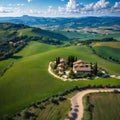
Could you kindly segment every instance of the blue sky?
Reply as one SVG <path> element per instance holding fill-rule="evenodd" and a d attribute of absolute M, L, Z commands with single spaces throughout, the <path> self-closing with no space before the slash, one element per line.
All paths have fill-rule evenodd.
<path fill-rule="evenodd" d="M 28 15 L 35 16 L 52 17 L 73 17 L 90 16 L 120 16 L 120 0 L 0 0 L 0 17 L 3 16 L 17 16 Z"/>

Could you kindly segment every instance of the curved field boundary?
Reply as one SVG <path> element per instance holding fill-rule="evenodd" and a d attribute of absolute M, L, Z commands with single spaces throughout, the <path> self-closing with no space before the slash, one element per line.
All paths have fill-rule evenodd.
<path fill-rule="evenodd" d="M 114 90 L 118 90 L 120 93 L 120 88 L 116 89 L 118 88 L 114 88 L 110 89 L 90 89 L 81 91 L 74 96 L 70 99 L 72 107 L 71 105 L 72 110 L 68 113 L 68 115 L 69 117 L 64 120 L 82 120 L 84 110 L 83 101 L 83 97 L 88 94 L 90 93 L 105 92 L 113 92 Z"/>

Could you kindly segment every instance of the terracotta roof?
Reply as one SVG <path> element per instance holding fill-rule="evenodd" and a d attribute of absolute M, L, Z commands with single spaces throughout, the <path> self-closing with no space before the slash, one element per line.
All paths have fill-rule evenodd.
<path fill-rule="evenodd" d="M 64 69 L 60 67 L 58 67 L 59 72 L 60 71 L 64 71 Z"/>
<path fill-rule="evenodd" d="M 60 63 L 66 62 L 67 61 L 63 58 L 61 58 L 60 61 Z"/>
<path fill-rule="evenodd" d="M 62 64 L 58 64 L 58 67 L 64 67 L 64 65 Z"/>
<path fill-rule="evenodd" d="M 82 60 L 77 60 L 79 61 L 73 62 L 73 65 L 78 64 L 84 64 L 86 63 Z"/>
<path fill-rule="evenodd" d="M 81 72 L 90 72 L 91 70 L 91 68 L 89 67 L 81 67 L 83 68 L 78 67 L 74 69 L 74 71 Z"/>

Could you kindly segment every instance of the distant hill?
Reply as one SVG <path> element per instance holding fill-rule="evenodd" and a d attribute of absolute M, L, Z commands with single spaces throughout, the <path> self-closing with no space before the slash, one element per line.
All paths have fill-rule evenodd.
<path fill-rule="evenodd" d="M 15 38 L 15 34 L 17 36 L 23 36 L 23 35 L 26 36 L 39 37 L 39 39 L 41 39 L 41 43 L 42 41 L 43 40 L 40 38 L 46 37 L 47 37 L 52 40 L 52 39 L 61 40 L 61 41 L 64 40 L 68 40 L 68 38 L 63 35 L 59 34 L 60 33 L 55 33 L 47 30 L 43 30 L 39 28 L 30 27 L 26 25 L 22 24 L 18 24 L 6 23 L 0 23 L 0 33 L 1 37 L 0 40 L 1 40 L 5 39 L 4 40 L 9 37 L 9 40 L 12 40 L 11 36 L 14 36 Z M 22 35 L 21 34 L 22 32 Z"/>
<path fill-rule="evenodd" d="M 89 17 L 73 18 L 51 18 L 37 17 L 29 16 L 25 15 L 21 17 L 0 17 L 0 22 L 7 22 L 21 24 L 25 24 L 30 26 L 34 26 L 46 29 L 53 30 L 59 30 L 63 29 L 61 30 L 68 28 L 72 28 L 79 29 L 81 27 L 94 27 L 107 26 L 120 25 L 120 17 Z"/>
<path fill-rule="evenodd" d="M 27 42 L 32 41 L 38 41 L 42 43 L 44 43 L 58 45 L 62 44 L 65 40 L 68 40 L 68 38 L 63 35 L 57 33 L 51 32 L 47 30 L 43 30 L 39 28 L 30 27 L 26 25 L 20 24 L 4 23 L 0 23 L 0 60 L 5 59 L 10 57 L 15 53 L 22 49 L 27 43 Z"/>

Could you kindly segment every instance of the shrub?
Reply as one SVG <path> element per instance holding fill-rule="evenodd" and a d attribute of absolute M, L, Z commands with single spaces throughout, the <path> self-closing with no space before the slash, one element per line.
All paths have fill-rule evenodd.
<path fill-rule="evenodd" d="M 120 93 L 119 91 L 115 89 L 115 90 L 112 92 L 116 94 Z"/>
<path fill-rule="evenodd" d="M 41 104 L 39 107 L 41 110 L 45 109 L 45 106 Z"/>
<path fill-rule="evenodd" d="M 29 119 L 32 115 L 32 113 L 28 111 L 25 110 L 23 113 L 23 117 L 26 119 Z"/>
<path fill-rule="evenodd" d="M 56 98 L 52 98 L 51 101 L 53 103 L 57 105 L 59 105 L 59 103 L 57 99 Z"/>
<path fill-rule="evenodd" d="M 59 97 L 59 101 L 63 101 L 67 99 L 66 98 L 61 96 Z"/>

